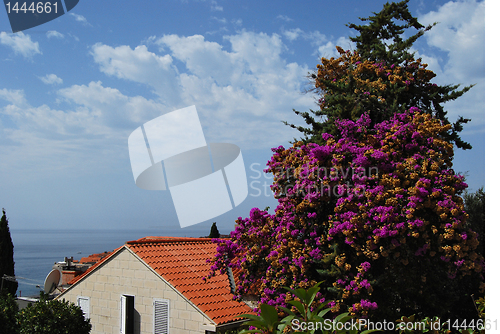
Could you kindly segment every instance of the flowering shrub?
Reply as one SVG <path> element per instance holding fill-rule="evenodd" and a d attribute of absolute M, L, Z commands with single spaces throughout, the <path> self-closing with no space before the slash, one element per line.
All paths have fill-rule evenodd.
<path fill-rule="evenodd" d="M 236 277 L 238 297 L 248 294 L 258 294 L 261 303 L 283 307 L 293 296 L 281 287 L 308 288 L 320 281 L 326 281 L 319 295 L 320 303 L 328 299 L 334 313 L 349 312 L 352 316 L 395 319 L 405 314 L 421 313 L 457 317 L 471 315 L 457 314 L 453 306 L 469 294 L 479 291 L 479 278 L 484 268 L 484 259 L 474 251 L 478 245 L 477 233 L 464 227 L 466 216 L 460 195 L 467 185 L 452 169 L 453 145 L 444 136 L 451 126 L 415 108 L 411 108 L 406 112 L 396 114 L 389 120 L 374 125 L 367 113 L 356 120 L 336 120 L 339 136 L 323 134 L 323 144 L 297 142 L 290 149 L 276 148 L 266 171 L 274 174 L 274 182 L 271 188 L 279 202 L 274 214 L 254 208 L 247 219 L 239 218 L 230 239 L 218 239 L 218 253 L 213 260 L 212 272 L 232 267 Z M 465 282 L 470 289 L 463 294 L 455 292 L 453 288 Z"/>

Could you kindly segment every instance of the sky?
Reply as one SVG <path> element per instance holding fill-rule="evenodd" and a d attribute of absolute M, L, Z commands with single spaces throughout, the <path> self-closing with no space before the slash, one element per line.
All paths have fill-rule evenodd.
<path fill-rule="evenodd" d="M 251 208 L 276 207 L 276 202 L 269 189 L 272 179 L 262 171 L 272 154 L 271 147 L 286 146 L 301 133 L 284 125 L 282 121 L 298 124 L 302 121 L 292 110 L 306 111 L 317 108 L 317 96 L 307 90 L 311 88 L 307 75 L 314 71 L 321 57 L 336 57 L 335 45 L 354 49 L 349 39 L 355 33 L 345 25 L 380 11 L 386 1 L 375 0 L 347 1 L 251 1 L 198 0 L 146 1 L 116 0 L 96 1 L 82 0 L 72 11 L 54 20 L 22 32 L 12 33 L 5 10 L 0 9 L 0 206 L 6 209 L 10 227 L 20 229 L 146 229 L 163 234 L 180 228 L 169 191 L 149 191 L 138 188 L 134 182 L 127 146 L 128 136 L 144 123 L 166 113 L 193 105 L 197 108 L 206 141 L 210 143 L 231 143 L 240 146 L 248 179 L 249 195 L 242 204 L 220 216 L 185 229 L 186 234 L 194 236 L 207 235 L 214 220 L 222 233 L 229 233 L 238 217 L 247 217 Z M 471 192 L 485 185 L 485 1 L 472 1 L 411 0 L 409 10 L 424 24 L 439 23 L 415 44 L 413 50 L 437 75 L 433 82 L 443 85 L 449 84 L 476 85 L 460 99 L 444 105 L 451 122 L 461 116 L 472 119 L 460 136 L 473 145 L 472 151 L 455 150 L 454 170 L 465 174 Z"/>

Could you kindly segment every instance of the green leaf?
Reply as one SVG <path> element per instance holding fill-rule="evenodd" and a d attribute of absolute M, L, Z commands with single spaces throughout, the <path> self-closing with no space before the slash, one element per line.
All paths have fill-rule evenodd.
<path fill-rule="evenodd" d="M 290 315 L 296 316 L 294 315 L 296 314 L 289 309 L 281 306 L 278 306 L 278 308 L 284 311 Z"/>
<path fill-rule="evenodd" d="M 266 325 L 263 321 L 248 321 L 243 324 L 247 326 L 253 326 L 262 329 L 268 329 Z"/>
<path fill-rule="evenodd" d="M 304 307 L 304 305 L 300 302 L 296 300 L 295 300 L 288 301 L 289 304 L 296 307 L 300 313 L 301 315 L 305 316 L 306 314 Z"/>
<path fill-rule="evenodd" d="M 342 323 L 350 320 L 351 318 L 352 320 L 352 316 L 350 316 L 348 312 L 341 314 L 336 317 L 335 321 L 338 322 L 342 322 Z"/>
<path fill-rule="evenodd" d="M 330 310 L 328 307 L 327 309 L 321 310 L 318 314 L 318 316 L 322 318 L 326 313 L 330 312 Z"/>
<path fill-rule="evenodd" d="M 305 289 L 301 288 L 294 290 L 291 289 L 287 287 L 285 287 L 285 289 L 293 294 L 297 297 L 302 301 L 305 301 L 307 297 Z"/>
<path fill-rule="evenodd" d="M 241 317 L 251 319 L 257 321 L 261 321 L 262 319 L 262 317 L 251 314 L 241 314 L 243 315 L 239 315 L 235 317 Z"/>
<path fill-rule="evenodd" d="M 265 304 L 261 304 L 260 308 L 261 310 L 261 315 L 265 323 L 272 328 L 272 327 L 275 323 L 279 321 L 278 314 L 275 308 L 272 306 Z"/>
<path fill-rule="evenodd" d="M 304 303 L 308 306 L 310 306 L 313 302 L 317 294 L 320 290 L 320 288 L 318 287 L 312 287 L 306 291 L 305 296 Z"/>

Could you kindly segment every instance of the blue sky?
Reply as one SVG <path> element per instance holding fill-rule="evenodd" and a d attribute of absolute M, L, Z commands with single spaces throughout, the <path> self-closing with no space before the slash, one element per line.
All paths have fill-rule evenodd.
<path fill-rule="evenodd" d="M 229 232 L 238 216 L 247 216 L 252 207 L 274 207 L 276 203 L 267 187 L 273 181 L 260 173 L 271 155 L 270 148 L 288 144 L 298 133 L 282 124 L 283 119 L 295 124 L 302 122 L 291 110 L 316 109 L 314 93 L 303 93 L 310 86 L 306 76 L 315 69 L 321 56 L 336 56 L 335 44 L 352 50 L 348 37 L 355 33 L 344 25 L 381 10 L 385 1 L 210 1 L 178 0 L 168 1 L 82 1 L 71 12 L 43 25 L 12 35 L 5 10 L 0 9 L 0 206 L 7 210 L 11 228 L 158 229 L 163 235 L 179 226 L 169 192 L 148 191 L 135 187 L 128 154 L 127 139 L 131 132 L 145 122 L 173 110 L 196 104 L 207 142 L 233 143 L 241 147 L 250 185 L 248 198 L 239 206 L 223 215 L 185 230 L 188 235 L 198 236 L 208 233 L 212 221 L 217 221 L 221 232 Z M 441 22 L 415 44 L 415 50 L 437 75 L 434 83 L 477 85 L 460 99 L 445 105 L 450 120 L 455 121 L 459 115 L 473 119 L 462 133 L 462 138 L 474 145 L 471 151 L 456 151 L 454 170 L 466 174 L 470 188 L 473 192 L 485 184 L 485 1 L 430 1 L 412 0 L 409 6 L 412 13 L 423 23 Z"/>

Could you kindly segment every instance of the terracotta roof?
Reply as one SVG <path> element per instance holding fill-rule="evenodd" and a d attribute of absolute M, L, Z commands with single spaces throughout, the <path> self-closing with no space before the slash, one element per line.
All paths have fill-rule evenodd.
<path fill-rule="evenodd" d="M 103 262 L 118 251 L 118 250 L 122 248 L 123 246 L 118 248 L 111 252 L 96 254 L 91 255 L 87 258 L 96 258 L 95 263 L 90 267 L 82 274 L 75 277 L 68 282 L 67 283 L 68 285 L 72 285 L 74 284 L 89 274 L 97 267 Z M 104 254 L 105 254 L 103 257 L 99 256 L 99 255 Z M 84 260 L 86 258 L 82 258 L 80 261 Z M 100 258 L 98 259 L 97 260 L 98 255 Z M 88 261 L 91 262 L 95 262 L 93 261 Z"/>
<path fill-rule="evenodd" d="M 105 253 L 92 254 L 87 257 L 83 257 L 78 261 L 74 261 L 74 262 L 82 264 L 91 263 L 96 263 L 103 258 L 109 255 L 111 253 L 107 252 L 103 252 Z"/>
<path fill-rule="evenodd" d="M 233 300 L 233 295 L 230 291 L 228 275 L 217 275 L 205 281 L 202 279 L 208 276 L 211 265 L 206 261 L 215 255 L 217 245 L 211 242 L 211 239 L 203 238 L 148 237 L 147 237 L 127 242 L 126 246 L 136 254 L 146 263 L 215 322 L 219 325 L 235 320 L 236 316 L 245 313 L 253 313 L 251 308 L 244 303 Z"/>
<path fill-rule="evenodd" d="M 71 280 L 68 284 L 74 284 L 92 272 L 101 264 L 125 246 L 133 252 L 209 317 L 218 325 L 241 319 L 235 316 L 245 313 L 254 313 L 250 307 L 244 303 L 233 300 L 233 295 L 230 290 L 228 275 L 217 275 L 205 281 L 202 279 L 208 276 L 211 264 L 207 263 L 207 259 L 211 259 L 216 253 L 216 245 L 208 238 L 146 237 L 133 241 L 129 241 L 124 245 L 103 257 L 83 274 Z"/>

